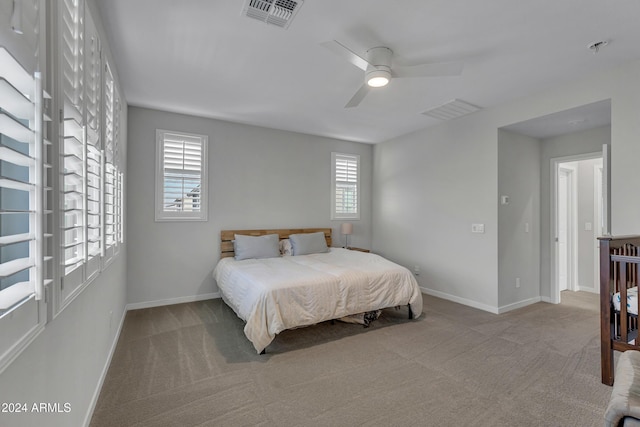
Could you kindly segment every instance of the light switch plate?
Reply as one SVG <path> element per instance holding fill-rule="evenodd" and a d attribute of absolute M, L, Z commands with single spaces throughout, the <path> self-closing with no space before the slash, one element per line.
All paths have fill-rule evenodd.
<path fill-rule="evenodd" d="M 484 224 L 472 224 L 472 230 L 471 228 L 472 233 L 484 233 L 485 231 Z"/>

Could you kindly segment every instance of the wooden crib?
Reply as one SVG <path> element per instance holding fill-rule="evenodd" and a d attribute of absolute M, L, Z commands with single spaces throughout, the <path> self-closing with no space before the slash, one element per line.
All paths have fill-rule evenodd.
<path fill-rule="evenodd" d="M 601 363 L 602 383 L 612 386 L 614 379 L 614 350 L 623 352 L 627 350 L 640 350 L 640 346 L 638 342 L 638 314 L 631 314 L 632 310 L 638 313 L 638 297 L 629 302 L 628 296 L 634 293 L 631 289 L 638 286 L 638 264 L 640 264 L 640 236 L 605 236 L 599 238 L 600 248 L 600 303 L 601 325 Z M 620 310 L 616 310 L 613 299 L 618 297 L 619 292 Z"/>

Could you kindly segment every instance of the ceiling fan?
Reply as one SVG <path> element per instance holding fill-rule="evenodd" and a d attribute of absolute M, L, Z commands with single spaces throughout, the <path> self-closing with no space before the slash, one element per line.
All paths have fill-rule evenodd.
<path fill-rule="evenodd" d="M 382 87 L 387 85 L 392 78 L 424 77 L 437 76 L 456 76 L 462 74 L 463 64 L 458 62 L 420 64 L 412 66 L 392 66 L 393 53 L 391 49 L 381 46 L 368 49 L 364 58 L 336 40 L 321 43 L 323 46 L 347 60 L 365 72 L 365 82 L 344 107 L 351 108 L 359 105 L 372 88 Z"/>

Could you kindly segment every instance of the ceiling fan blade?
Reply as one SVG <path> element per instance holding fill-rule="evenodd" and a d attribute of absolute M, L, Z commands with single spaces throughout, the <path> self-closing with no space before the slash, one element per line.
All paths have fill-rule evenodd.
<path fill-rule="evenodd" d="M 370 88 L 365 82 L 345 106 L 345 108 L 350 108 L 355 107 L 360 104 L 360 103 L 369 92 Z"/>
<path fill-rule="evenodd" d="M 366 71 L 367 67 L 369 64 L 366 60 L 351 50 L 347 47 L 336 40 L 321 43 L 321 45 L 342 57 L 354 65 L 363 70 Z"/>
<path fill-rule="evenodd" d="M 457 76 L 461 74 L 463 69 L 463 63 L 459 62 L 449 62 L 447 63 L 439 63 L 425 64 L 413 66 L 394 66 L 392 70 L 392 77 L 418 77 L 441 76 Z"/>

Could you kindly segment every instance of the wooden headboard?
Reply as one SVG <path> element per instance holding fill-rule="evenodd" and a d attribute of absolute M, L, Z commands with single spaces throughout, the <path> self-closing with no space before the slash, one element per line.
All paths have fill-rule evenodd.
<path fill-rule="evenodd" d="M 221 230 L 221 258 L 234 256 L 234 250 L 233 241 L 236 234 L 252 236 L 258 236 L 270 234 L 278 234 L 280 239 L 287 239 L 292 234 L 323 232 L 328 246 L 330 247 L 332 243 L 332 228 L 304 228 L 302 229 L 274 229 L 252 230 Z"/>

